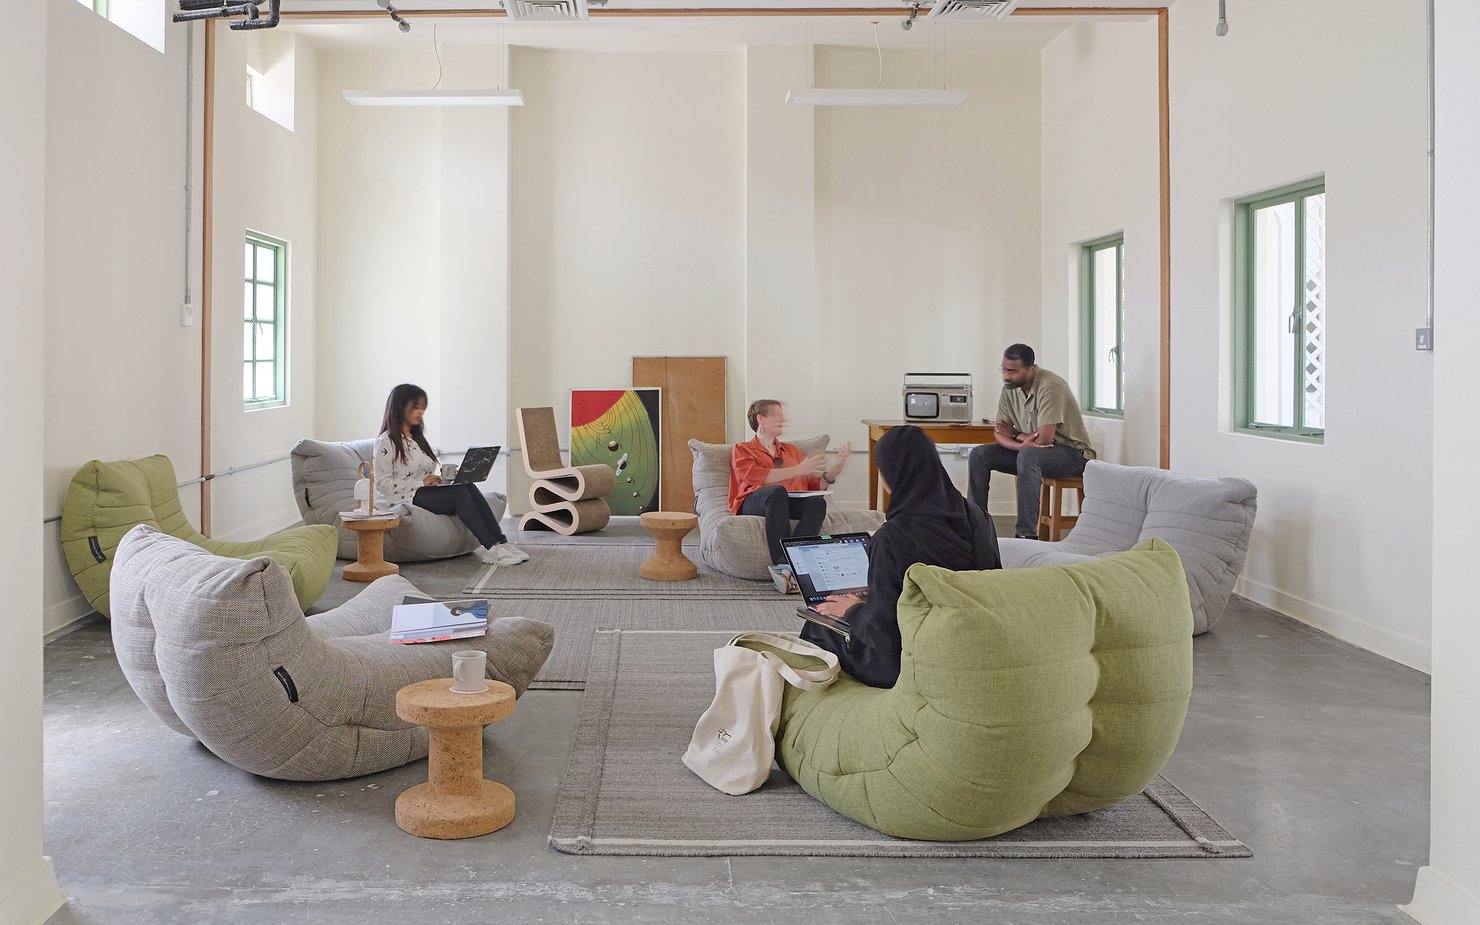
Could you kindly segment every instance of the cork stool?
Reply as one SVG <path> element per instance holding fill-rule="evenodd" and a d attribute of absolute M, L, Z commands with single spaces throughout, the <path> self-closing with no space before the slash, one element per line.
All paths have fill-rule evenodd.
<path fill-rule="evenodd" d="M 396 694 L 396 714 L 403 720 L 429 727 L 429 781 L 406 790 L 396 799 L 395 820 L 404 831 L 423 838 L 456 839 L 485 835 L 506 826 L 515 816 L 515 795 L 506 785 L 483 779 L 483 727 L 512 715 L 515 707 L 515 690 L 503 682 L 489 681 L 487 691 L 468 694 L 451 692 L 452 678 L 427 680 L 403 687 Z"/>
<path fill-rule="evenodd" d="M 385 532 L 399 525 L 399 516 L 354 520 L 341 518 L 341 525 L 357 533 L 357 561 L 344 566 L 342 576 L 346 581 L 371 582 L 383 576 L 399 574 L 399 566 L 384 560 L 384 538 Z"/>
<path fill-rule="evenodd" d="M 1049 478 L 1042 478 L 1040 493 L 1039 518 L 1037 524 L 1038 540 L 1056 542 L 1077 523 L 1077 516 L 1065 515 L 1063 511 L 1064 491 L 1074 491 L 1078 493 L 1079 506 L 1082 508 L 1084 497 L 1084 486 L 1082 477 Z"/>
<path fill-rule="evenodd" d="M 699 524 L 697 515 L 684 513 L 648 512 L 640 515 L 641 525 L 655 538 L 656 548 L 655 553 L 640 566 L 640 574 L 643 578 L 662 581 L 676 581 L 695 579 L 698 573 L 697 566 L 682 553 L 682 539 Z"/>

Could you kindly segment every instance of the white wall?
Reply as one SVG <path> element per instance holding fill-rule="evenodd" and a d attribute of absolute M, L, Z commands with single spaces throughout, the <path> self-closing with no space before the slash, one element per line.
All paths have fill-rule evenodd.
<path fill-rule="evenodd" d="M 1172 467 L 1199 476 L 1243 476 L 1259 486 L 1259 515 L 1239 592 L 1381 654 L 1420 668 L 1428 667 L 1431 462 L 1430 357 L 1412 350 L 1412 329 L 1422 320 L 1425 279 L 1425 82 L 1423 4 L 1399 7 L 1377 0 L 1317 0 L 1236 10 L 1227 38 L 1214 36 L 1215 0 L 1181 0 L 1171 11 L 1170 59 L 1172 170 Z M 1044 135 L 1043 246 L 1045 363 L 1058 354 L 1077 375 L 1078 299 L 1074 244 L 1117 230 L 1127 233 L 1125 423 L 1098 420 L 1090 425 L 1108 460 L 1155 465 L 1157 448 L 1158 266 L 1155 24 L 1078 26 L 1048 46 L 1043 57 Z M 1323 173 L 1329 202 L 1327 283 L 1330 310 L 1326 443 L 1313 445 L 1232 433 L 1232 202 L 1242 197 Z M 1383 421 L 1399 421 L 1410 441 L 1383 439 L 1376 430 Z"/>
<path fill-rule="evenodd" d="M 1429 664 L 1432 467 L 1432 356 L 1413 351 L 1413 329 L 1423 318 L 1426 266 L 1426 139 L 1423 5 L 1369 0 L 1307 0 L 1278 7 L 1244 5 L 1226 39 L 1214 37 L 1214 0 L 1183 0 L 1171 11 L 1173 318 L 1172 467 L 1195 475 L 1247 477 L 1259 488 L 1259 514 L 1239 592 L 1376 652 L 1424 670 Z M 1233 199 L 1324 173 L 1328 200 L 1327 277 L 1330 312 L 1325 443 L 1317 446 L 1231 432 L 1231 220 Z M 1155 344 L 1131 344 L 1127 350 L 1150 355 Z M 1392 421 L 1399 434 L 1381 432 Z"/>
<path fill-rule="evenodd" d="M 943 109 L 817 107 L 815 111 L 817 306 L 810 352 L 777 347 L 765 359 L 816 370 L 812 398 L 820 407 L 798 412 L 817 415 L 836 443 L 847 440 L 866 450 L 867 433 L 860 419 L 902 417 L 902 381 L 907 372 L 970 372 L 974 377 L 976 418 L 994 415 L 1001 385 L 998 370 L 1002 349 L 1016 341 L 1034 341 L 1040 329 L 1039 228 L 1039 54 L 998 50 L 989 55 L 952 55 L 947 80 L 970 94 L 962 107 Z M 868 86 L 878 80 L 878 60 L 873 50 L 830 47 L 819 50 L 814 72 L 818 86 Z M 909 85 L 932 80 L 932 54 L 901 51 L 884 55 L 884 84 Z M 840 482 L 839 502 L 866 503 L 866 464 L 861 456 Z M 1016 511 L 1011 482 L 994 478 L 991 507 L 996 514 Z M 966 489 L 966 460 L 948 456 L 946 462 L 960 488 Z"/>
<path fill-rule="evenodd" d="M 179 325 L 185 285 L 185 34 L 173 29 L 163 54 L 76 2 L 48 2 L 50 41 L 44 72 L 47 80 L 46 363 L 43 407 L 46 423 L 43 447 L 45 516 L 58 515 L 69 479 L 86 461 L 168 454 L 181 480 L 198 476 L 200 328 Z M 50 632 L 92 610 L 70 579 L 54 522 L 47 530 L 45 627 Z M 192 242 L 195 298 L 199 302 L 199 236 Z M 183 492 L 188 514 L 196 517 L 198 491 Z M 203 39 L 197 31 L 196 64 L 201 64 Z"/>
<path fill-rule="evenodd" d="M 291 130 L 246 105 L 244 87 L 247 58 L 265 40 L 221 28 L 217 46 L 213 357 L 212 468 L 216 472 L 286 456 L 297 440 L 314 433 L 318 376 L 316 322 L 318 131 L 317 51 L 308 43 L 286 32 L 266 39 L 270 71 L 296 74 Z M 243 246 L 248 229 L 288 242 L 289 288 L 287 296 L 289 405 L 246 412 L 243 403 Z M 227 539 L 254 539 L 297 522 L 300 516 L 292 495 L 289 463 L 282 461 L 212 482 L 213 535 Z"/>
<path fill-rule="evenodd" d="M 1473 587 L 1474 525 L 1480 517 L 1480 501 L 1472 492 L 1452 490 L 1470 479 L 1480 444 L 1473 427 L 1445 426 L 1434 435 L 1432 783 L 1430 864 L 1420 870 L 1414 900 L 1406 910 L 1425 925 L 1463 925 L 1480 921 L 1480 814 L 1474 802 L 1475 769 L 1480 766 L 1480 738 L 1475 721 L 1475 706 L 1480 703 L 1480 623 L 1476 622 Z M 1438 421 L 1461 422 L 1473 419 L 1471 404 L 1474 358 L 1480 351 L 1480 317 L 1473 280 L 1474 256 L 1480 245 L 1474 216 L 1480 212 L 1480 184 L 1473 167 L 1480 159 L 1480 111 L 1474 91 L 1480 84 L 1480 60 L 1474 55 L 1473 38 L 1480 33 L 1480 9 L 1470 0 L 1438 0 L 1436 7 L 1437 196 L 1436 233 L 1436 351 L 1434 355 L 1434 416 Z"/>
<path fill-rule="evenodd" d="M 387 394 L 396 383 L 413 382 L 429 391 L 428 432 L 435 445 L 454 451 L 473 445 L 513 443 L 508 427 L 509 327 L 508 109 L 354 108 L 343 99 L 343 90 L 364 88 L 372 77 L 361 54 L 324 55 L 320 87 L 319 296 L 318 336 L 320 340 L 317 438 L 329 440 L 362 439 L 376 435 Z M 437 78 L 430 47 L 388 51 L 383 43 L 375 58 L 373 87 L 430 87 Z M 442 50 L 446 87 L 491 86 L 501 78 L 496 47 L 445 45 Z M 502 489 L 507 460 L 503 456 L 490 482 Z"/>
<path fill-rule="evenodd" d="M 738 53 L 686 54 L 612 54 L 518 49 L 512 58 L 512 78 L 528 104 L 513 116 L 510 151 L 512 296 L 510 406 L 553 405 L 560 434 L 569 433 L 569 390 L 630 386 L 633 355 L 730 356 L 729 378 L 739 370 L 745 341 L 744 60 Z M 728 389 L 732 423 L 743 409 L 741 388 Z M 514 481 L 516 510 L 525 499 Z"/>
<path fill-rule="evenodd" d="M 44 68 L 49 90 L 46 120 L 46 361 L 43 412 L 44 516 L 57 516 L 72 473 L 89 460 L 168 454 L 181 481 L 200 476 L 200 326 L 180 326 L 187 268 L 185 230 L 186 128 L 186 34 L 184 26 L 168 25 L 163 54 L 76 2 L 47 3 L 50 42 Z M 285 455 L 295 440 L 313 431 L 315 365 L 313 263 L 316 170 L 312 49 L 300 61 L 299 133 L 290 133 L 245 107 L 245 39 L 220 27 L 216 215 L 215 371 L 213 466 L 217 472 Z M 292 408 L 246 414 L 241 411 L 240 234 L 248 226 L 289 238 L 294 244 Z M 228 538 L 261 535 L 297 520 L 286 462 L 214 481 L 214 535 Z M 52 632 L 91 612 L 66 570 L 54 521 L 46 530 L 44 628 Z M 188 267 L 193 301 L 200 307 L 201 144 L 204 26 L 195 26 L 194 203 Z M 198 525 L 199 489 L 181 490 L 186 512 Z"/>
<path fill-rule="evenodd" d="M 0 650 L 0 735 L 7 747 L 0 754 L 0 833 L 0 922 L 17 925 L 38 925 L 63 904 L 51 862 L 43 856 L 42 693 L 41 621 L 35 617 L 42 607 L 42 478 L 33 452 L 14 452 L 0 460 L 0 473 L 9 489 L 13 523 L 0 536 L 0 580 L 6 588 L 8 620 L 6 644 Z M 21 0 L 7 4 L 5 29 L 0 31 L 0 78 L 7 86 L 27 88 L 0 97 L 0 124 L 6 125 L 6 138 L 0 147 L 0 216 L 0 277 L 6 281 L 5 337 L 0 338 L 0 366 L 23 389 L 43 380 L 44 238 L 36 232 L 46 223 L 44 176 L 47 169 L 45 150 L 47 15 L 43 0 Z M 18 448 L 41 445 L 44 418 L 36 413 L 16 413 L 7 427 Z"/>
<path fill-rule="evenodd" d="M 1078 24 L 1048 46 L 1042 56 L 1043 158 L 1042 217 L 1043 327 L 1036 344 L 1041 362 L 1064 375 L 1080 397 L 1084 394 L 1080 352 L 1079 244 L 1120 231 L 1125 235 L 1125 418 L 1086 415 L 1086 423 L 1100 459 L 1128 466 L 1158 464 L 1159 384 L 1160 252 L 1157 78 L 1157 28 L 1154 21 Z"/>

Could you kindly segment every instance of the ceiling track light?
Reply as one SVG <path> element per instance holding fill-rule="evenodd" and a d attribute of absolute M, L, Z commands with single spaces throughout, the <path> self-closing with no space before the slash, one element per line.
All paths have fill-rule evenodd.
<path fill-rule="evenodd" d="M 1219 17 L 1215 29 L 1215 34 L 1219 37 L 1227 36 L 1229 29 L 1226 16 L 1226 0 L 1219 0 Z"/>
<path fill-rule="evenodd" d="M 409 33 L 411 26 L 392 5 L 390 0 L 377 0 L 378 5 L 387 12 L 391 20 L 395 22 L 402 33 Z"/>
<path fill-rule="evenodd" d="M 236 31 L 265 29 L 277 26 L 280 21 L 280 0 L 179 0 L 179 11 L 171 17 L 176 23 L 223 18 L 243 17 L 238 21 L 230 23 L 229 28 Z M 263 16 L 259 8 L 264 1 L 268 3 L 267 15 Z"/>

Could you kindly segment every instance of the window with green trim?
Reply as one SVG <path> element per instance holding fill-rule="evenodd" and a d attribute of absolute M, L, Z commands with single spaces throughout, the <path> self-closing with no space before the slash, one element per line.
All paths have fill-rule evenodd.
<path fill-rule="evenodd" d="M 1236 209 L 1236 354 L 1235 423 L 1241 429 L 1299 439 L 1323 440 L 1326 354 L 1325 253 L 1325 181 L 1317 180 L 1237 202 Z"/>
<path fill-rule="evenodd" d="M 1124 239 L 1122 233 L 1085 243 L 1081 248 L 1081 327 L 1083 408 L 1093 413 L 1120 416 L 1124 410 Z"/>
<path fill-rule="evenodd" d="M 281 406 L 288 404 L 287 385 L 287 244 L 283 241 L 249 231 L 245 243 L 244 331 L 244 405 L 249 409 Z"/>

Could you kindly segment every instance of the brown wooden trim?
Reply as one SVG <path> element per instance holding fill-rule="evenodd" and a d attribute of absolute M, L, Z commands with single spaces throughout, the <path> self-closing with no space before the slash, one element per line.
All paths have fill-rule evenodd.
<path fill-rule="evenodd" d="M 775 9 L 754 7 L 590 10 L 591 18 L 701 18 L 724 17 L 889 17 L 906 15 L 908 11 L 896 6 L 882 7 L 820 7 Z M 1129 16 L 1142 17 L 1163 15 L 1167 9 L 1160 7 L 1118 8 L 1085 6 L 1069 8 L 1018 8 L 1012 16 Z M 385 11 L 326 10 L 322 11 L 283 11 L 279 14 L 284 20 L 319 21 L 384 19 Z M 443 19 L 474 18 L 508 18 L 502 9 L 442 9 L 438 10 L 397 10 L 398 14 L 407 19 L 429 17 Z"/>
<path fill-rule="evenodd" d="M 216 50 L 216 22 L 207 20 L 205 27 L 203 95 L 202 224 L 202 276 L 200 322 L 201 346 L 201 385 L 200 474 L 205 480 L 200 483 L 201 532 L 210 537 L 212 526 L 211 483 L 208 478 L 212 470 L 212 428 L 211 424 L 213 339 L 212 334 L 214 218 L 214 161 Z"/>
<path fill-rule="evenodd" d="M 1171 185 L 1169 88 L 1169 11 L 1164 9 L 1158 15 L 1159 114 L 1160 228 L 1160 306 L 1159 343 L 1160 357 L 1159 395 L 1159 466 L 1163 469 L 1170 469 L 1171 411 L 1171 330 L 1172 318 L 1171 295 Z"/>

